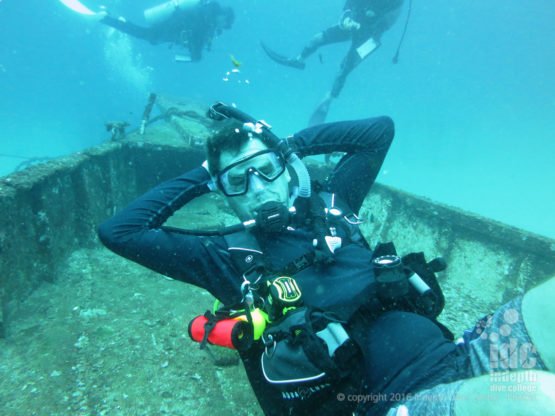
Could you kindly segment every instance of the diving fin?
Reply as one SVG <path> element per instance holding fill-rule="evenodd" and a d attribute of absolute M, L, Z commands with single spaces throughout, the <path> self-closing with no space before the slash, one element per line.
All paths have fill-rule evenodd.
<path fill-rule="evenodd" d="M 327 96 L 317 107 L 313 113 L 309 121 L 309 127 L 312 126 L 325 123 L 332 99 L 332 96 Z"/>
<path fill-rule="evenodd" d="M 279 54 L 270 48 L 261 41 L 261 46 L 270 59 L 271 59 L 277 63 L 282 65 L 291 67 L 299 69 L 305 69 L 305 63 L 297 58 L 289 58 Z"/>
<path fill-rule="evenodd" d="M 91 10 L 79 1 L 77 0 L 59 0 L 61 3 L 73 11 L 80 14 L 90 16 L 96 15 L 96 12 L 95 12 Z"/>

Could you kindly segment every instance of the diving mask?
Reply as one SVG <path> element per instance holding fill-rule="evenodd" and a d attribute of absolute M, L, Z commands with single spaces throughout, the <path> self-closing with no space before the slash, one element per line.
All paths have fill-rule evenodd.
<path fill-rule="evenodd" d="M 272 182 L 282 175 L 286 167 L 285 161 L 281 154 L 272 149 L 266 149 L 261 151 L 257 152 L 246 158 L 235 162 L 223 169 L 217 176 L 218 186 L 226 196 L 235 196 L 244 195 L 248 191 L 250 175 L 254 175 L 259 178 L 267 182 Z"/>

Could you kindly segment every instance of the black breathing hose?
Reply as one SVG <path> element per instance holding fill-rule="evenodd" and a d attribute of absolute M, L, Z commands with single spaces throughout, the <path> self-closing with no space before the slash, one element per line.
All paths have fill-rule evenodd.
<path fill-rule="evenodd" d="M 407 30 L 408 24 L 410 19 L 412 7 L 412 0 L 409 0 L 409 6 L 407 16 L 404 27 L 402 35 L 400 40 L 395 54 L 393 58 L 392 59 L 392 63 L 397 65 L 401 47 L 403 43 Z"/>

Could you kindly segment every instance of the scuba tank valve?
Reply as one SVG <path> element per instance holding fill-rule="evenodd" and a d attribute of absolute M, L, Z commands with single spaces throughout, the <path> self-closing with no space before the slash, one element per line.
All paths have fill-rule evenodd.
<path fill-rule="evenodd" d="M 155 25 L 165 21 L 166 20 L 179 10 L 182 11 L 187 11 L 192 9 L 200 3 L 200 0 L 170 0 L 160 4 L 144 10 L 144 17 L 146 21 L 149 25 Z"/>

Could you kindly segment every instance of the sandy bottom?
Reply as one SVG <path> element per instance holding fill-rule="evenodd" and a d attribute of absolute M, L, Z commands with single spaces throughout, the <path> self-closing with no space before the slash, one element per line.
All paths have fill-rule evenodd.
<path fill-rule="evenodd" d="M 213 299 L 202 290 L 162 277 L 100 248 L 73 252 L 54 284 L 44 284 L 20 305 L 17 316 L 12 317 L 7 338 L 0 341 L 0 415 L 211 415 L 215 414 L 262 415 L 235 351 L 212 347 L 212 355 L 200 349 L 187 335 L 187 326 L 190 319 L 211 307 Z"/>

